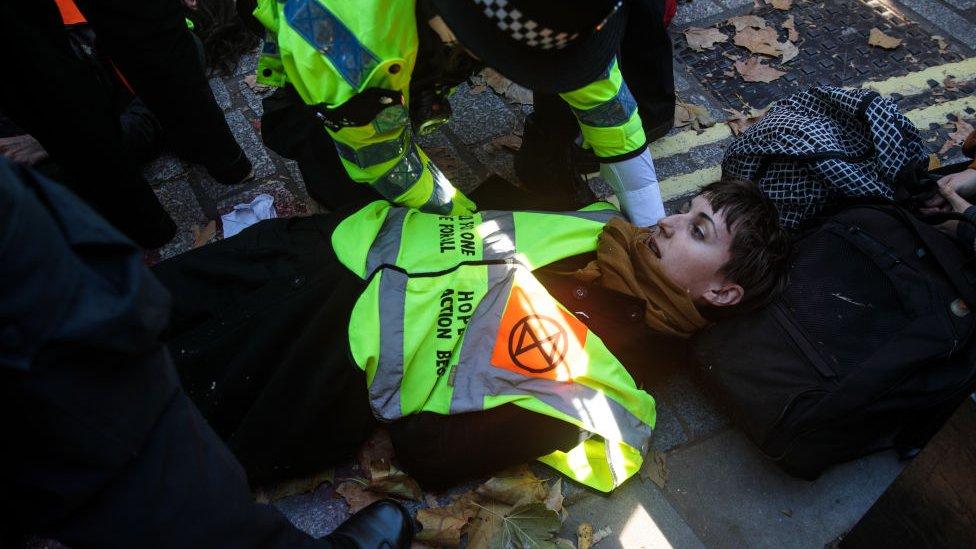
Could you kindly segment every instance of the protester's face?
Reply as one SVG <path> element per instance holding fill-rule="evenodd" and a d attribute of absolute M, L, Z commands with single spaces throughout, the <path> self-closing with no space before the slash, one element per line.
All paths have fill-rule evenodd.
<path fill-rule="evenodd" d="M 688 290 L 695 303 L 721 306 L 736 304 L 741 298 L 742 288 L 727 281 L 720 270 L 729 260 L 732 238 L 722 212 L 714 212 L 708 201 L 700 195 L 692 200 L 687 211 L 662 218 L 654 228 L 648 244 L 652 252 L 659 257 L 664 271 L 678 285 Z"/>

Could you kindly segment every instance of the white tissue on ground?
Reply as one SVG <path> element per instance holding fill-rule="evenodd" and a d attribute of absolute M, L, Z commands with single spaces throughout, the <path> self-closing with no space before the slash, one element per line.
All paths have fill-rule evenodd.
<path fill-rule="evenodd" d="M 232 211 L 221 216 L 223 231 L 223 237 L 227 238 L 236 235 L 244 229 L 262 220 L 276 218 L 277 214 L 273 202 L 273 197 L 267 194 L 260 194 L 249 203 L 237 204 Z"/>

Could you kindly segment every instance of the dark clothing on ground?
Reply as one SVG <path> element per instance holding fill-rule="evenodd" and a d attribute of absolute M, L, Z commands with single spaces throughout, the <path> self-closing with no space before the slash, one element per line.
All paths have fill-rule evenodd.
<path fill-rule="evenodd" d="M 348 342 L 349 316 L 365 283 L 337 261 L 330 242 L 331 231 L 354 207 L 333 214 L 262 222 L 229 239 L 191 251 L 157 265 L 156 274 L 173 295 L 173 322 L 166 335 L 187 393 L 243 463 L 252 482 L 264 483 L 305 475 L 352 456 L 376 425 L 368 404 L 365 375 L 351 360 Z M 558 449 L 569 450 L 579 442 L 580 430 L 568 423 L 508 404 L 483 412 L 446 416 L 430 413 L 416 414 L 388 425 L 401 465 L 428 489 L 438 489 L 534 459 Z M 548 290 L 591 328 L 640 382 L 683 357 L 684 343 L 655 337 L 643 325 L 644 302 L 613 291 L 581 283 L 570 274 L 590 257 L 580 256 L 535 273 Z"/>
<path fill-rule="evenodd" d="M 0 4 L 0 19 L 6 23 L 0 37 L 0 47 L 6 53 L 7 73 L 16 76 L 18 85 L 0 86 L 0 109 L 28 133 L 34 136 L 71 178 L 64 182 L 108 220 L 144 247 L 159 247 L 175 235 L 175 226 L 140 174 L 137 163 L 126 154 L 117 111 L 87 64 L 72 55 L 57 7 L 53 1 L 4 3 Z M 164 0 L 132 3 L 122 0 L 82 0 L 77 2 L 97 34 L 100 46 L 125 75 L 135 91 L 156 116 L 183 158 L 204 164 L 217 179 L 229 183 L 243 179 L 251 167 L 228 127 L 207 83 L 192 35 L 186 28 L 179 2 Z"/>
<path fill-rule="evenodd" d="M 298 530 L 274 507 L 254 503 L 241 467 L 182 391 L 168 352 L 157 337 L 168 321 L 169 295 L 144 265 L 139 250 L 68 190 L 33 171 L 0 159 L 0 278 L 5 282 L 0 307 L 0 429 L 6 440 L 0 458 L 0 533 L 0 546 L 19 546 L 19 536 L 28 533 L 55 539 L 71 547 L 281 547 L 326 546 Z"/>

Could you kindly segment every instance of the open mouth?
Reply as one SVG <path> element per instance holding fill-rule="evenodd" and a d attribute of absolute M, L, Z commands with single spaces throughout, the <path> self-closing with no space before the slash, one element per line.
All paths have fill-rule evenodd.
<path fill-rule="evenodd" d="M 648 238 L 646 243 L 648 247 L 657 258 L 661 259 L 661 253 L 655 238 L 653 234 L 648 237 Z"/>

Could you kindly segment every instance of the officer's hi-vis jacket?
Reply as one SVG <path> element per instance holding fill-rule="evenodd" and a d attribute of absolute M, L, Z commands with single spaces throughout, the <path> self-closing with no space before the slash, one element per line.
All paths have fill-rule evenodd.
<path fill-rule="evenodd" d="M 306 104 L 334 110 L 358 96 L 360 101 L 378 102 L 380 111 L 370 120 L 331 120 L 326 127 L 335 142 L 341 161 L 353 180 L 372 185 L 383 196 L 395 203 L 429 212 L 457 215 L 470 213 L 476 206 L 449 182 L 413 141 L 409 116 L 409 87 L 419 48 L 415 1 L 405 0 L 259 0 L 254 15 L 268 30 L 257 76 L 261 83 L 274 86 L 292 85 Z M 591 147 L 600 159 L 612 159 L 644 148 L 646 141 L 635 102 L 614 59 L 600 79 L 578 90 L 560 94 L 573 110 L 579 122 L 585 146 Z"/>
<path fill-rule="evenodd" d="M 486 211 L 469 215 L 449 216 L 420 212 L 376 201 L 343 220 L 332 234 L 332 244 L 340 262 L 369 283 L 354 306 L 349 323 L 349 342 L 353 360 L 366 374 L 370 404 L 378 419 L 389 422 L 421 411 L 446 415 L 481 411 L 508 403 L 573 424 L 587 436 L 571 451 L 555 451 L 538 459 L 574 479 L 602 491 L 611 491 L 639 470 L 655 423 L 654 398 L 636 386 L 635 380 L 595 333 L 551 295 L 533 274 L 534 270 L 565 258 L 594 251 L 604 224 L 619 213 L 606 205 L 562 213 Z"/>

